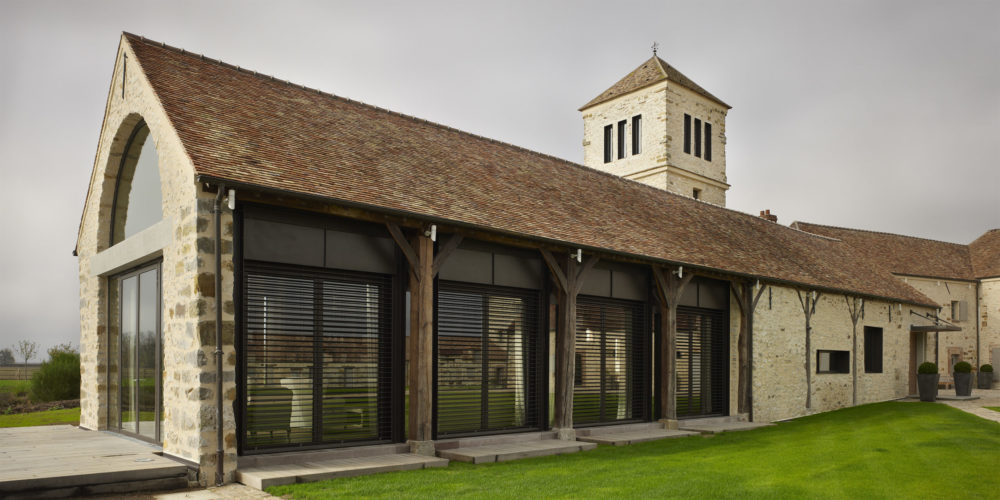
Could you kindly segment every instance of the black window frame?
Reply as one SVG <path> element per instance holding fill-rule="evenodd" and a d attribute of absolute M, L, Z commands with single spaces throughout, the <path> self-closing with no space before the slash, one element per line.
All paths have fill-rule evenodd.
<path fill-rule="evenodd" d="M 610 163 L 612 160 L 612 145 L 613 125 L 608 124 L 604 128 L 604 163 Z"/>
<path fill-rule="evenodd" d="M 824 349 L 816 351 L 816 374 L 850 374 L 850 351 L 842 350 L 835 350 Z M 826 371 L 820 371 L 820 361 L 822 354 L 829 354 L 830 358 L 829 365 L 830 369 Z"/>
<path fill-rule="evenodd" d="M 701 158 L 702 154 L 702 121 L 698 118 L 694 118 L 694 156 Z"/>
<path fill-rule="evenodd" d="M 617 159 L 624 159 L 625 157 L 626 132 L 627 120 L 620 120 L 617 124 L 617 143 L 616 141 L 617 149 Z"/>
<path fill-rule="evenodd" d="M 641 127 L 642 115 L 636 115 L 632 117 L 632 128 L 631 132 L 632 146 L 632 155 L 637 155 L 641 153 Z"/>
<path fill-rule="evenodd" d="M 711 124 L 707 121 L 703 123 L 705 128 L 704 133 L 704 152 L 703 159 L 710 162 L 712 161 L 711 155 L 712 147 Z"/>
<path fill-rule="evenodd" d="M 684 121 L 683 125 L 684 131 L 684 138 L 683 149 L 684 153 L 691 154 L 691 116 L 688 114 L 684 114 Z"/>
<path fill-rule="evenodd" d="M 864 337 L 864 367 L 865 373 L 883 373 L 883 369 L 884 353 L 883 349 L 884 345 L 884 332 L 882 328 L 865 326 L 863 331 Z"/>

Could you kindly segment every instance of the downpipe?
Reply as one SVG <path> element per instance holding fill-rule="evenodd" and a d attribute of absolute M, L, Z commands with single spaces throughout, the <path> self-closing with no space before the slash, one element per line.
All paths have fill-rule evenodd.
<path fill-rule="evenodd" d="M 215 232 L 214 236 L 215 256 L 215 306 L 216 311 L 215 326 L 216 347 L 214 352 L 216 368 L 216 407 L 217 412 L 216 421 L 217 446 L 216 457 L 217 464 L 216 479 L 216 485 L 221 486 L 224 482 L 224 445 L 223 424 L 224 420 L 223 399 L 223 371 L 222 364 L 223 360 L 222 321 L 222 252 L 221 226 L 222 200 L 225 190 L 224 186 L 220 184 L 216 187 L 218 191 L 215 199 L 213 208 Z"/>

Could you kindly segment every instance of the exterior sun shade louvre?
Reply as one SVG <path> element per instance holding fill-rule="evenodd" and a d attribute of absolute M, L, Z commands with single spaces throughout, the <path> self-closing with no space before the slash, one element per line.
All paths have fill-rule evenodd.
<path fill-rule="evenodd" d="M 677 314 L 676 383 L 677 417 L 686 417 L 716 415 L 724 415 L 728 413 L 729 388 L 729 365 L 728 316 L 725 310 L 721 310 L 679 306 Z"/>
<path fill-rule="evenodd" d="M 519 429 L 540 429 L 541 415 L 539 401 L 539 296 L 538 291 L 440 280 L 437 294 L 436 369 L 436 432 L 439 437 L 487 433 Z"/>
<path fill-rule="evenodd" d="M 241 402 L 246 420 L 243 450 L 314 447 L 354 443 L 383 442 L 391 439 L 391 402 L 392 276 L 385 275 L 249 262 L 245 266 L 243 300 L 246 398 Z"/>
<path fill-rule="evenodd" d="M 577 301 L 576 357 L 573 411 L 574 426 L 643 420 L 649 416 L 649 342 L 645 305 L 640 302 L 582 296 Z"/>

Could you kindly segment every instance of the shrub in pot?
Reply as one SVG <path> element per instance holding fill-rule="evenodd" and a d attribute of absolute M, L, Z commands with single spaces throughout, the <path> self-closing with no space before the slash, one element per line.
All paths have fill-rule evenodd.
<path fill-rule="evenodd" d="M 962 361 L 955 364 L 953 368 L 953 378 L 957 397 L 958 396 L 970 396 L 972 388 L 972 367 L 970 363 Z"/>
<path fill-rule="evenodd" d="M 993 374 L 994 370 L 991 364 L 985 364 L 980 367 L 978 378 L 978 382 L 977 387 L 980 389 L 991 389 L 992 385 L 993 378 Z"/>
<path fill-rule="evenodd" d="M 936 364 L 931 362 L 925 362 L 918 366 L 917 380 L 918 384 L 918 390 L 921 401 L 934 402 L 936 399 L 939 379 L 940 377 Z"/>

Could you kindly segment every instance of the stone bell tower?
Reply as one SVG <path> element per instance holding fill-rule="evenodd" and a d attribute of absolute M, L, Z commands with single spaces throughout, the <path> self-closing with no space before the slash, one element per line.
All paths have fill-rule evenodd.
<path fill-rule="evenodd" d="M 726 205 L 726 192 L 730 186 L 726 181 L 725 118 L 730 107 L 655 55 L 581 108 L 584 122 L 584 165 L 663 189 L 722 206 Z"/>

